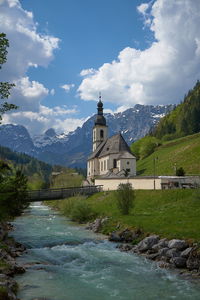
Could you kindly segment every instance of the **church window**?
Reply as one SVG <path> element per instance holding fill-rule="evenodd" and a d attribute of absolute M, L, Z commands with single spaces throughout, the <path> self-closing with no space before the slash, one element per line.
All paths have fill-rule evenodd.
<path fill-rule="evenodd" d="M 105 150 L 109 151 L 109 147 Z"/>
<path fill-rule="evenodd" d="M 116 168 L 117 166 L 117 160 L 115 158 L 113 161 L 113 168 Z"/>
<path fill-rule="evenodd" d="M 106 160 L 104 160 L 104 172 L 106 169 Z"/>
<path fill-rule="evenodd" d="M 101 171 L 103 171 L 103 161 L 101 161 Z"/>
<path fill-rule="evenodd" d="M 104 132 L 101 128 L 100 133 L 100 138 L 104 138 Z"/>
<path fill-rule="evenodd" d="M 127 165 L 129 165 L 129 161 L 127 161 Z"/>

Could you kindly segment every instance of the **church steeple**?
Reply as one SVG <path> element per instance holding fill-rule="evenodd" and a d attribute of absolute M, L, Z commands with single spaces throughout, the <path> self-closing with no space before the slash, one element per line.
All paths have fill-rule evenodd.
<path fill-rule="evenodd" d="M 101 93 L 99 93 L 99 100 L 97 104 L 97 113 L 95 123 L 93 130 L 93 151 L 95 151 L 98 146 L 99 145 L 108 138 L 108 129 L 106 124 L 106 120 L 104 116 L 103 115 L 103 104 L 101 98 Z"/>
<path fill-rule="evenodd" d="M 101 98 L 101 93 L 99 93 L 99 100 L 97 104 L 97 114 L 95 122 L 95 125 L 102 125 L 106 126 L 106 120 L 104 116 L 103 115 L 103 104 Z"/>

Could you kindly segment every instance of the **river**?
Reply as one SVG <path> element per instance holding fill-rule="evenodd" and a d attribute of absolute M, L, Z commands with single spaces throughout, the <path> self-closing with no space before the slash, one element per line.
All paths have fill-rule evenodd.
<path fill-rule="evenodd" d="M 13 223 L 15 227 L 12 236 L 27 247 L 28 251 L 18 258 L 18 263 L 24 264 L 28 267 L 26 273 L 15 277 L 20 287 L 18 297 L 23 300 L 41 299 L 50 300 L 109 300 L 113 299 L 122 300 L 150 300 L 177 299 L 186 300 L 190 299 L 195 300 L 200 299 L 200 285 L 191 282 L 180 278 L 180 277 L 172 272 L 162 269 L 157 268 L 155 263 L 133 254 L 129 254 L 121 252 L 116 248 L 116 244 L 103 239 L 102 235 L 97 235 L 84 229 L 83 227 L 75 225 L 66 218 L 61 216 L 55 211 L 50 209 L 46 206 L 34 203 L 26 210 L 22 216 L 17 218 Z"/>

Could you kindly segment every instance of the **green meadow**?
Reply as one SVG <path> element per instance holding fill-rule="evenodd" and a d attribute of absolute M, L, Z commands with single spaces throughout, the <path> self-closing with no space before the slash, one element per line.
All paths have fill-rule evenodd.
<path fill-rule="evenodd" d="M 200 133 L 199 133 L 181 138 L 168 142 L 164 143 L 156 149 L 154 153 L 143 159 L 137 161 L 137 175 L 150 175 L 154 174 L 154 158 L 157 158 L 155 165 L 155 171 L 156 175 L 175 175 L 175 167 L 178 168 L 182 167 L 185 171 L 186 175 L 192 175 L 196 174 L 196 175 L 200 174 Z"/>
<path fill-rule="evenodd" d="M 85 205 L 90 207 L 90 211 L 88 214 L 88 220 L 94 218 L 106 216 L 110 217 L 106 226 L 104 227 L 102 232 L 106 234 L 116 229 L 117 226 L 122 229 L 127 227 L 130 228 L 140 228 L 145 234 L 158 234 L 162 237 L 173 238 L 177 238 L 200 242 L 200 190 L 191 190 L 171 190 L 149 191 L 141 190 L 135 191 L 134 207 L 132 209 L 129 215 L 122 215 L 117 207 L 115 195 L 115 192 L 102 192 L 91 196 L 87 198 L 82 196 L 70 198 L 64 200 L 52 201 L 50 205 L 60 210 L 65 215 L 69 217 L 73 207 L 76 203 L 82 201 Z"/>

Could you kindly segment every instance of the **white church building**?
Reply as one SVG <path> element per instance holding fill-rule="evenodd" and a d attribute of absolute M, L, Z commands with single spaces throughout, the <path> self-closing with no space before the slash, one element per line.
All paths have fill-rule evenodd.
<path fill-rule="evenodd" d="M 97 107 L 97 113 L 93 129 L 93 150 L 88 158 L 87 169 L 87 178 L 90 183 L 94 183 L 96 185 L 100 185 L 104 191 L 117 189 L 120 183 L 130 183 L 134 189 L 147 189 L 149 190 L 156 189 L 194 188 L 200 185 L 200 176 L 156 176 L 155 174 L 152 176 L 136 176 L 136 158 L 132 154 L 128 145 L 120 133 L 116 134 L 109 138 L 108 135 L 108 128 L 105 117 L 103 115 L 103 105 L 100 95 Z"/>
<path fill-rule="evenodd" d="M 132 154 L 129 147 L 124 139 L 120 133 L 116 134 L 109 138 L 108 135 L 108 127 L 106 124 L 106 120 L 103 114 L 103 104 L 101 100 L 101 96 L 99 96 L 99 101 L 97 105 L 97 113 L 93 129 L 93 151 L 88 158 L 87 171 L 87 177 L 89 181 L 90 181 L 96 178 L 108 178 L 110 177 L 121 178 L 129 176 L 136 176 L 136 158 Z"/>

